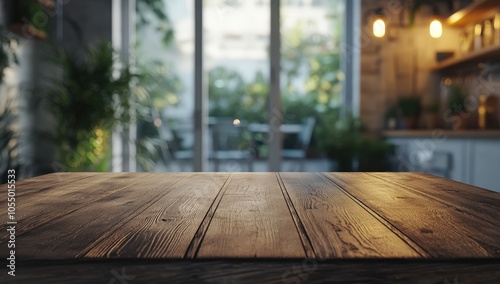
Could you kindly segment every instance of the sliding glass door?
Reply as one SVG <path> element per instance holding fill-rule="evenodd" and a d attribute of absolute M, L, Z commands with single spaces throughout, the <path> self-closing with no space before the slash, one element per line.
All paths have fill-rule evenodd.
<path fill-rule="evenodd" d="M 321 162 L 306 162 L 311 158 L 321 157 L 324 149 L 318 136 L 323 135 L 343 102 L 341 91 L 345 74 L 341 69 L 341 43 L 345 29 L 345 0 L 203 0 L 159 0 L 153 1 L 137 0 L 138 14 L 137 42 L 138 68 L 148 72 L 150 83 L 136 91 L 149 101 L 143 109 L 144 117 L 138 124 L 138 140 L 137 159 L 140 169 L 150 171 L 228 171 L 327 170 Z"/>

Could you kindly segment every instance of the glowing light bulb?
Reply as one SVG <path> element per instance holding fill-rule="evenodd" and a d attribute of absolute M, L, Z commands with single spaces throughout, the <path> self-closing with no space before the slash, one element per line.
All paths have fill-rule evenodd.
<path fill-rule="evenodd" d="M 430 36 L 434 38 L 440 38 L 442 35 L 442 25 L 440 21 L 436 19 L 434 19 L 430 24 L 429 28 Z"/>
<path fill-rule="evenodd" d="M 386 26 L 384 21 L 382 18 L 378 18 L 374 21 L 373 26 L 373 33 L 375 37 L 380 38 L 384 37 L 386 31 Z"/>

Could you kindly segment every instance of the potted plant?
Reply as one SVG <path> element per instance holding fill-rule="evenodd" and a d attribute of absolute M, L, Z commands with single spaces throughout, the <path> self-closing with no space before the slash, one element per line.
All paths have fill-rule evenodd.
<path fill-rule="evenodd" d="M 367 137 L 363 132 L 364 127 L 359 119 L 351 116 L 338 116 L 335 123 L 331 123 L 331 128 L 322 136 L 325 146 L 325 151 L 329 159 L 336 163 L 336 167 L 331 170 L 340 172 L 361 171 L 386 171 L 389 167 L 388 163 L 390 154 L 394 151 L 394 146 L 381 139 L 372 137 Z"/>
<path fill-rule="evenodd" d="M 386 129 L 393 130 L 397 128 L 398 124 L 398 119 L 399 113 L 397 105 L 393 104 L 392 103 L 386 111 L 385 115 L 385 119 Z"/>
<path fill-rule="evenodd" d="M 467 129 L 467 119 L 470 115 L 466 113 L 465 102 L 465 97 L 463 88 L 459 85 L 452 85 L 449 90 L 448 105 L 448 112 L 450 115 L 449 122 L 451 122 L 451 129 Z"/>
<path fill-rule="evenodd" d="M 439 102 L 436 98 L 436 100 L 434 100 L 429 104 L 425 105 L 423 108 L 423 117 L 425 124 L 428 129 L 434 129 L 438 127 L 438 123 L 439 121 L 438 117 L 439 107 Z"/>
<path fill-rule="evenodd" d="M 77 57 L 63 50 L 58 50 L 54 57 L 54 62 L 62 71 L 62 76 L 57 80 L 52 80 L 52 87 L 43 93 L 51 111 L 57 120 L 56 141 L 59 159 L 65 170 L 74 171 L 103 171 L 107 170 L 111 154 L 108 147 L 111 130 L 119 123 L 127 123 L 131 118 L 130 108 L 132 101 L 130 89 L 130 83 L 134 76 L 127 65 L 121 67 L 116 77 L 116 69 L 118 58 L 110 43 L 104 42 L 93 47 L 87 48 L 86 54 Z"/>
<path fill-rule="evenodd" d="M 386 171 L 389 169 L 390 165 L 389 166 L 390 161 L 389 159 L 392 154 L 394 154 L 395 149 L 394 145 L 389 143 L 382 139 L 376 138 L 364 137 L 361 143 L 359 154 L 359 171 L 367 172 Z"/>
<path fill-rule="evenodd" d="M 416 129 L 418 126 L 418 122 L 421 111 L 421 101 L 420 97 L 416 96 L 408 96 L 404 97 L 400 97 L 398 103 L 399 108 L 404 121 L 404 124 L 407 129 Z"/>

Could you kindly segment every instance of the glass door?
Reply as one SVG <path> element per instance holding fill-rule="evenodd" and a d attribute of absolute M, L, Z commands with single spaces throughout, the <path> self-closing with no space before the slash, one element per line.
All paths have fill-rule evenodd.
<path fill-rule="evenodd" d="M 145 100 L 144 115 L 138 122 L 138 140 L 137 159 L 140 169 L 150 171 L 194 171 L 198 170 L 231 172 L 236 171 L 316 171 L 329 170 L 323 161 L 315 160 L 326 150 L 319 137 L 326 135 L 342 102 L 341 90 L 345 75 L 341 70 L 341 43 L 344 30 L 345 0 L 197 0 L 191 1 L 175 0 L 137 1 L 138 22 L 137 33 L 137 67 L 148 75 L 144 80 L 148 80 L 136 93 Z M 158 7 L 163 9 L 164 15 L 158 12 Z M 155 2 L 162 6 L 148 6 Z"/>

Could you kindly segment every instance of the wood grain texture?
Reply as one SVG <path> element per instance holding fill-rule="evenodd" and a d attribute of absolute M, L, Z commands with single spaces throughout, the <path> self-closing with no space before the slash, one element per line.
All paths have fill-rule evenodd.
<path fill-rule="evenodd" d="M 500 257 L 500 232 L 499 227 L 460 211 L 454 210 L 455 208 L 424 196 L 402 186 L 385 181 L 365 173 L 329 173 L 325 175 L 347 192 L 385 219 L 406 235 L 426 251 L 433 257 L 455 258 L 460 257 Z"/>
<path fill-rule="evenodd" d="M 306 256 L 300 238 L 281 191 L 275 173 L 234 173 L 222 198 L 200 247 L 197 258 L 227 257 L 236 258 L 302 258 Z"/>
<path fill-rule="evenodd" d="M 120 190 L 126 186 L 132 187 L 141 182 L 141 178 L 145 179 L 150 178 L 152 174 L 140 175 L 136 173 L 117 173 L 111 174 L 83 173 L 73 173 L 70 175 L 64 175 L 67 179 L 59 180 L 59 174 L 55 174 L 34 178 L 39 184 L 34 186 L 37 188 L 49 186 L 41 191 L 23 196 L 17 196 L 16 201 L 16 220 L 18 223 L 15 235 L 19 236 L 37 227 L 51 222 L 74 211 L 89 205 L 102 197 L 113 193 Z M 16 191 L 24 191 L 25 185 L 21 184 L 16 187 Z M 7 241 L 7 236 L 2 235 L 0 239 L 0 243 Z M 7 225 L 1 222 L 0 228 L 3 232 Z"/>
<path fill-rule="evenodd" d="M 322 261 L 298 260 L 239 260 L 235 259 L 227 260 L 176 260 L 172 261 L 164 260 L 115 260 L 84 262 L 44 263 L 44 265 L 31 265 L 21 262 L 19 271 L 14 280 L 4 273 L 0 274 L 0 283 L 41 283 L 62 283 L 67 284 L 94 283 L 129 284 L 140 283 L 190 283 L 197 284 L 204 283 L 237 284 L 274 283 L 278 284 L 299 283 L 406 283 L 425 284 L 429 283 L 442 284 L 475 284 L 482 283 L 489 284 L 498 283 L 500 279 L 500 263 L 497 259 L 480 262 L 472 260 L 466 261 L 429 261 L 401 259 L 353 260 Z"/>
<path fill-rule="evenodd" d="M 343 258 L 352 258 L 397 257 L 402 258 L 421 257 L 416 251 L 376 218 L 347 195 L 329 180 L 320 174 L 308 173 L 280 173 L 283 183 L 306 230 L 316 254 L 320 259 Z"/>
<path fill-rule="evenodd" d="M 77 181 L 80 180 L 95 176 L 95 173 L 88 172 L 84 173 L 79 173 L 59 172 L 57 173 L 47 174 L 19 181 L 16 181 L 16 196 L 18 197 L 25 196 L 29 194 L 34 194 L 41 191 L 48 190 L 64 186 Z M 0 185 L 0 191 L 7 190 L 7 184 L 2 184 L 4 185 Z M 0 202 L 5 202 L 5 198 L 1 198 Z"/>
<path fill-rule="evenodd" d="M 20 245 L 16 253 L 20 258 L 49 259 L 69 259 L 74 258 L 84 253 L 88 246 L 101 237 L 114 231 L 125 224 L 131 219 L 139 214 L 171 189 L 178 181 L 189 176 L 189 174 L 175 174 L 162 176 L 158 174 L 144 173 L 142 174 L 135 174 L 133 180 L 129 180 L 114 174 L 103 174 L 98 176 L 109 180 L 109 188 L 98 188 L 102 183 L 93 186 L 97 188 L 82 198 L 92 200 L 87 205 L 79 208 L 44 225 L 38 227 L 18 237 L 16 242 Z M 69 202 L 65 203 L 65 193 L 58 196 L 56 206 L 72 206 Z M 85 194 L 85 190 L 80 193 Z"/>
<path fill-rule="evenodd" d="M 500 211 L 500 194 L 495 192 L 451 180 L 422 173 L 399 173 L 396 175 L 392 173 L 370 173 L 371 175 L 413 190 L 415 192 L 422 194 L 426 197 L 432 199 L 437 200 L 452 207 L 457 211 L 462 211 L 493 224 L 499 225 Z"/>
<path fill-rule="evenodd" d="M 82 256 L 92 258 L 183 258 L 190 244 L 214 200 L 228 178 L 229 174 L 222 173 L 206 174 L 193 173 L 187 175 L 187 177 L 169 188 L 163 187 L 164 192 L 160 198 L 147 207 L 136 209 L 137 215 L 115 231 L 104 234 L 92 245 L 90 250 Z M 168 177 L 168 175 L 163 175 L 159 178 Z"/>

